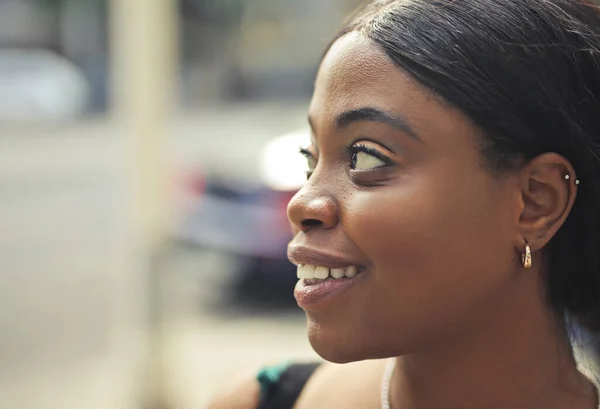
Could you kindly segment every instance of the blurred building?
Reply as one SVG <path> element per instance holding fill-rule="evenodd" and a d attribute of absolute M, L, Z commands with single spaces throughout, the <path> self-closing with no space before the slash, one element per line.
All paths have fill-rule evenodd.
<path fill-rule="evenodd" d="M 312 91 L 312 84 L 322 49 L 314 44 L 325 46 L 337 28 L 332 22 L 338 22 L 358 1 L 334 1 L 306 0 L 301 2 L 289 0 L 219 1 L 186 0 L 183 7 L 184 31 L 184 66 L 192 95 L 188 95 L 189 99 L 202 98 L 255 98 L 308 97 Z"/>
<path fill-rule="evenodd" d="M 324 46 L 336 29 L 336 25 L 347 12 L 358 4 L 360 0 L 303 0 L 180 0 L 181 18 L 181 61 L 182 103 L 184 107 L 192 107 L 204 101 L 227 101 L 243 99 L 288 98 L 306 98 L 310 95 L 317 64 L 322 50 L 317 44 Z M 1 0 L 0 5 L 0 68 L 4 57 L 2 50 L 47 50 L 74 65 L 86 82 L 87 89 L 78 93 L 89 93 L 81 112 L 104 112 L 109 99 L 109 45 L 107 0 Z M 10 92 L 3 89 L 0 83 L 0 112 L 2 98 L 9 99 Z M 63 102 L 71 107 L 81 101 L 77 100 Z M 61 105 L 61 101 L 52 100 L 45 105 Z M 5 81 L 9 82 L 10 75 L 4 73 Z M 10 83 L 20 82 L 11 78 Z"/>

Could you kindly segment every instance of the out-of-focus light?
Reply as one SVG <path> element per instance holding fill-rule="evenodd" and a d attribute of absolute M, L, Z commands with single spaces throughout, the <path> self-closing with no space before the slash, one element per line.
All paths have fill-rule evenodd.
<path fill-rule="evenodd" d="M 306 172 L 308 169 L 306 158 L 299 153 L 299 149 L 310 145 L 310 134 L 308 130 L 302 130 L 281 136 L 267 143 L 263 148 L 259 156 L 259 167 L 262 180 L 271 189 L 282 191 L 291 191 L 299 189 L 306 180 Z"/>

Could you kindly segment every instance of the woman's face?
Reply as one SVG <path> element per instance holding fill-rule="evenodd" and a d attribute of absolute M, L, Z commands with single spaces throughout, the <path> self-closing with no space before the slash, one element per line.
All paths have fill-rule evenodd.
<path fill-rule="evenodd" d="M 297 233 L 289 247 L 289 258 L 297 264 L 319 265 L 331 268 L 357 266 L 359 273 L 355 278 L 328 279 L 326 284 L 308 285 L 301 279 L 295 291 L 298 302 L 307 313 L 309 338 L 314 349 L 326 360 L 341 362 L 400 355 L 425 349 L 485 324 L 500 301 L 509 298 L 520 266 L 515 246 L 518 236 L 518 212 L 511 176 L 500 179 L 484 169 L 483 160 L 477 148 L 476 130 L 462 114 L 440 102 L 389 60 L 385 53 L 360 34 L 353 33 L 340 38 L 326 55 L 319 70 L 309 112 L 313 143 L 308 149 L 314 170 L 304 186 L 289 204 L 288 215 Z"/>

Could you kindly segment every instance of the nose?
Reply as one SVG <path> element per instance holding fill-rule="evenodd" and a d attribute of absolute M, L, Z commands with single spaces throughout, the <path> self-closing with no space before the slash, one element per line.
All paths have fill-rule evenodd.
<path fill-rule="evenodd" d="M 310 187 L 308 182 L 292 199 L 288 205 L 287 211 L 288 217 L 295 232 L 300 231 L 305 232 L 312 229 L 319 228 L 331 229 L 338 225 L 339 220 L 339 216 L 337 204 L 331 196 L 320 194 Z"/>

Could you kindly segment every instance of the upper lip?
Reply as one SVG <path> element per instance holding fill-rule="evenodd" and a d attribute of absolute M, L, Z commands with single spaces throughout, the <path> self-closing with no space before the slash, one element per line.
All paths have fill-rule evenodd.
<path fill-rule="evenodd" d="M 336 254 L 328 253 L 305 246 L 294 246 L 290 245 L 288 248 L 288 259 L 293 263 L 297 265 L 305 265 L 322 266 L 331 269 L 344 268 L 350 266 L 360 266 L 358 263 L 342 255 Z"/>

